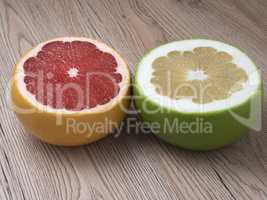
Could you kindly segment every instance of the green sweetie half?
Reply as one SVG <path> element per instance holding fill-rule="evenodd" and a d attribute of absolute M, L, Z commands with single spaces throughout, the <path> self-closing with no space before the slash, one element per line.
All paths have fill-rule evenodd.
<path fill-rule="evenodd" d="M 153 133 L 167 142 L 175 145 L 181 147 L 194 150 L 207 150 L 219 148 L 231 143 L 237 140 L 248 133 L 250 129 L 256 128 L 259 119 L 258 117 L 261 110 L 262 82 L 259 70 L 249 57 L 237 48 L 227 44 L 217 41 L 202 39 L 192 39 L 167 43 L 152 50 L 143 57 L 136 68 L 134 94 L 136 107 L 143 121 L 149 125 Z"/>

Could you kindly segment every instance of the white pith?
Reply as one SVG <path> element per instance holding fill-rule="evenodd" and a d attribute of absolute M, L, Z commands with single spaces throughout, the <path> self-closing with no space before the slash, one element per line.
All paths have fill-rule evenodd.
<path fill-rule="evenodd" d="M 208 77 L 203 70 L 194 70 L 196 71 L 190 70 L 187 75 L 187 77 L 186 77 L 188 81 L 197 80 L 206 80 Z"/>
<path fill-rule="evenodd" d="M 79 72 L 77 68 L 73 67 L 71 67 L 67 72 L 70 78 L 72 78 L 77 77 L 78 73 Z"/>
<path fill-rule="evenodd" d="M 145 56 L 142 60 L 137 67 L 138 68 L 136 76 L 136 83 L 141 90 L 144 95 L 152 101 L 160 106 L 186 113 L 202 113 L 218 111 L 234 107 L 241 104 L 251 97 L 258 89 L 261 82 L 259 72 L 254 64 L 249 57 L 238 49 L 230 45 L 220 42 L 211 40 L 199 39 L 195 39 L 193 40 L 186 40 L 174 42 L 169 43 L 154 49 Z M 243 89 L 234 93 L 227 99 L 214 101 L 210 103 L 203 104 L 199 104 L 195 103 L 189 98 L 185 98 L 177 100 L 171 98 L 167 96 L 162 96 L 156 92 L 155 87 L 151 82 L 152 75 L 153 71 L 152 64 L 155 59 L 162 56 L 166 56 L 170 52 L 175 50 L 178 51 L 191 51 L 197 47 L 212 47 L 216 49 L 230 54 L 233 58 L 232 62 L 241 68 L 245 71 L 248 77 L 248 81 L 244 85 Z M 196 78 L 192 73 L 190 77 L 187 78 Z M 203 76 L 199 78 L 207 78 Z"/>
<path fill-rule="evenodd" d="M 95 107 L 88 109 L 84 109 L 78 112 L 81 113 L 88 113 L 86 112 L 95 113 L 102 112 L 106 111 L 110 109 L 121 99 L 125 96 L 128 90 L 130 83 L 130 76 L 127 65 L 118 53 L 113 49 L 105 44 L 98 41 L 87 38 L 81 37 L 64 37 L 60 38 L 57 38 L 41 43 L 27 53 L 20 61 L 17 65 L 13 81 L 18 81 L 17 86 L 21 95 L 33 104 L 33 106 L 40 110 L 53 113 L 57 113 L 61 112 L 69 114 L 77 113 L 77 111 L 73 111 L 65 109 L 55 109 L 50 106 L 44 105 L 37 101 L 33 95 L 26 89 L 26 85 L 24 82 L 24 78 L 25 76 L 23 66 L 25 62 L 28 58 L 36 56 L 45 44 L 55 41 L 71 42 L 72 41 L 84 41 L 89 42 L 95 44 L 98 49 L 104 52 L 109 53 L 113 55 L 117 62 L 117 72 L 122 75 L 122 79 L 119 84 L 120 90 L 118 94 L 112 99 L 107 103 L 102 105 L 98 105 Z M 74 77 L 78 75 L 78 70 L 72 66 L 68 72 L 70 77 Z"/>

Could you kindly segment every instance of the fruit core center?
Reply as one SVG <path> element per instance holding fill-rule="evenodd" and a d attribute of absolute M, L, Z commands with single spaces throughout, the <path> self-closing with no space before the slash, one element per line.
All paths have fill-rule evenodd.
<path fill-rule="evenodd" d="M 197 104 L 209 103 L 218 100 L 223 100 L 229 98 L 234 93 L 243 89 L 248 77 L 245 71 L 239 66 L 233 63 L 233 57 L 228 53 L 209 47 L 198 47 L 190 51 L 170 51 L 167 55 L 156 58 L 152 63 L 152 69 L 153 69 L 151 81 L 157 93 L 163 96 L 167 96 L 173 99 L 177 100 L 186 98 Z"/>
<path fill-rule="evenodd" d="M 67 72 L 70 78 L 72 78 L 77 77 L 78 73 L 79 72 L 77 68 L 73 67 L 71 67 Z"/>
<path fill-rule="evenodd" d="M 187 76 L 187 80 L 189 81 L 198 80 L 202 81 L 200 80 L 206 80 L 208 77 L 207 73 L 206 75 L 205 72 L 202 70 L 189 70 Z"/>
<path fill-rule="evenodd" d="M 31 57 L 26 60 L 23 66 L 25 76 L 24 77 L 24 81 L 26 88 L 38 102 L 56 109 L 65 109 L 75 111 L 79 111 L 85 109 L 90 109 L 99 105 L 103 105 L 109 102 L 115 97 L 117 96 L 120 90 L 119 84 L 122 80 L 122 75 L 117 70 L 118 65 L 116 59 L 112 54 L 99 50 L 95 44 L 85 41 L 72 41 L 70 42 L 56 41 L 45 44 L 36 56 Z"/>

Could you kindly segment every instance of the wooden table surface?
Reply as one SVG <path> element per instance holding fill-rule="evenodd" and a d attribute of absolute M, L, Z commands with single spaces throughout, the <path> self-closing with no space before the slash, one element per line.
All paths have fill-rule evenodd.
<path fill-rule="evenodd" d="M 107 200 L 114 199 L 118 200 L 125 199 L 193 199 L 234 199 L 263 200 L 267 199 L 267 163 L 266 104 L 263 110 L 263 128 L 261 132 L 252 132 L 249 136 L 230 146 L 219 150 L 208 152 L 191 152 L 176 148 L 157 139 L 151 134 L 122 133 L 118 138 L 111 136 L 96 143 L 76 148 L 69 148 L 57 147 L 45 144 L 31 137 L 22 127 L 8 106 L 5 92 L 15 63 L 26 50 L 42 41 L 59 36 L 82 36 L 100 39 L 115 48 L 127 59 L 133 72 L 135 65 L 143 54 L 151 48 L 168 41 L 178 40 L 195 37 L 202 37 L 221 40 L 238 46 L 250 55 L 261 69 L 265 81 L 267 74 L 267 0 L 113 0 L 8 0 L 0 0 L 0 139 L 0 200 L 10 199 L 19 200 L 23 199 L 32 200 L 75 200 L 100 199 Z"/>

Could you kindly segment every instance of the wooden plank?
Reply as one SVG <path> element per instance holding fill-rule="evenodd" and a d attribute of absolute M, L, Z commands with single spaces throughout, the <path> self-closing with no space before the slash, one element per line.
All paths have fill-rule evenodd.
<path fill-rule="evenodd" d="M 222 40 L 237 45 L 251 56 L 262 70 L 264 80 L 266 81 L 267 73 L 266 65 L 267 45 L 267 4 L 265 0 L 248 0 L 244 2 L 240 0 L 164 0 L 117 0 L 113 1 L 105 0 L 49 1 L 13 0 L 0 0 L 0 97 L 0 199 L 110 199 L 257 199 L 262 200 L 267 198 L 267 152 L 266 124 L 263 123 L 263 131 L 257 133 L 253 132 L 250 136 L 226 148 L 211 152 L 201 153 L 185 151 L 163 143 L 150 134 L 136 134 L 132 132 L 129 135 L 125 129 L 119 137 L 110 137 L 94 144 L 76 148 L 60 148 L 44 144 L 31 137 L 21 126 L 8 106 L 5 93 L 15 62 L 27 49 L 44 40 L 55 37 L 69 35 L 92 37 L 103 41 L 113 46 L 128 60 L 133 72 L 134 66 L 146 51 L 164 42 L 194 37 L 205 37 Z M 263 112 L 263 121 L 266 120 L 266 101 Z"/>

